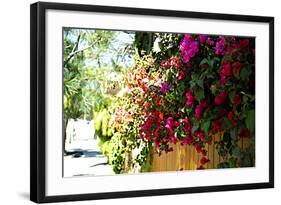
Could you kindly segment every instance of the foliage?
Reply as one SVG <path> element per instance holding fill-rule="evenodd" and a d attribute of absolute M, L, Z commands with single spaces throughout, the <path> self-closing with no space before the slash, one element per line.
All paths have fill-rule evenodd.
<path fill-rule="evenodd" d="M 90 119 L 93 108 L 98 110 L 103 100 L 103 94 L 98 80 L 95 74 L 99 71 L 94 71 L 91 67 L 87 67 L 85 63 L 86 59 L 99 57 L 109 45 L 110 41 L 113 37 L 114 33 L 109 31 L 89 31 L 77 29 L 64 29 L 64 116 L 66 120 L 72 118 L 74 119 L 81 118 L 85 113 Z"/>
<path fill-rule="evenodd" d="M 103 109 L 103 110 L 99 112 L 95 112 L 94 115 L 94 122 L 95 134 L 101 138 L 109 139 L 113 134 L 113 130 L 111 124 L 111 116 L 107 109 Z"/>
<path fill-rule="evenodd" d="M 160 49 L 154 58 L 146 58 L 139 59 L 136 66 L 140 73 L 143 72 L 140 79 L 135 79 L 139 88 L 139 92 L 135 96 L 135 103 L 139 100 L 141 105 L 144 105 L 145 120 L 140 129 L 140 138 L 149 143 L 153 143 L 159 153 L 173 151 L 168 144 L 179 142 L 191 145 L 195 147 L 198 153 L 202 155 L 202 159 L 208 154 L 204 144 L 213 143 L 212 135 L 222 133 L 224 138 L 217 144 L 217 150 L 229 167 L 237 166 L 238 156 L 234 156 L 237 149 L 238 136 L 247 138 L 254 137 L 255 118 L 254 114 L 255 104 L 255 84 L 254 78 L 255 74 L 254 65 L 255 60 L 254 45 L 254 39 L 217 36 L 195 35 L 186 34 L 180 37 L 177 35 L 170 34 L 162 37 L 165 39 L 158 40 Z M 204 168 L 204 164 L 209 160 L 200 160 L 201 164 L 200 169 Z M 162 45 L 165 45 L 166 51 L 162 51 Z M 223 164 L 219 167 L 224 167 L 227 165 Z"/>
<path fill-rule="evenodd" d="M 121 45 L 114 32 L 106 31 L 86 31 L 78 30 L 65 30 L 64 42 L 65 46 L 64 55 L 64 106 L 65 118 L 80 118 L 85 112 L 88 118 L 94 118 L 96 132 L 100 139 L 99 146 L 113 168 L 115 173 L 129 172 L 137 167 L 141 171 L 149 171 L 152 157 L 155 151 L 160 155 L 164 152 L 172 152 L 171 143 L 178 143 L 193 146 L 201 157 L 199 169 L 203 169 L 208 162 L 206 145 L 214 143 L 214 135 L 221 135 L 222 139 L 216 143 L 216 148 L 223 161 L 219 164 L 218 168 L 250 166 L 254 164 L 254 142 L 245 150 L 241 150 L 238 145 L 239 138 L 255 139 L 255 38 L 191 34 L 153 33 L 135 32 L 133 46 L 125 43 Z M 135 51 L 134 65 L 124 66 L 126 59 L 130 59 Z M 106 56 L 108 52 L 117 54 L 108 61 Z M 129 31 L 126 35 L 133 36 Z"/>
<path fill-rule="evenodd" d="M 118 174 L 120 173 L 124 170 L 125 156 L 126 147 L 125 146 L 125 142 L 121 135 L 117 133 L 116 133 L 109 139 L 111 140 L 108 140 L 101 138 L 100 137 L 99 146 L 102 152 L 107 158 L 110 165 L 112 165 L 113 171 Z"/>

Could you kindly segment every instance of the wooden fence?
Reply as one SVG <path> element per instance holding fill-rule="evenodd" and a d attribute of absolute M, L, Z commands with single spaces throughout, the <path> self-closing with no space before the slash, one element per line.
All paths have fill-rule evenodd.
<path fill-rule="evenodd" d="M 189 170 L 193 170 L 197 169 L 200 165 L 200 160 L 203 154 L 198 154 L 196 150 L 193 146 L 187 145 L 182 145 L 179 143 L 173 144 L 170 146 L 173 147 L 173 151 L 168 153 L 164 153 L 159 156 L 156 152 L 153 156 L 151 169 L 150 172 L 167 171 L 174 171 Z M 213 142 L 220 141 L 222 135 L 215 135 L 211 144 L 206 146 L 207 154 L 207 158 L 211 161 L 204 165 L 205 168 L 210 169 L 216 168 L 218 163 L 223 162 L 221 158 L 218 154 L 216 148 L 216 144 Z M 242 150 L 249 146 L 250 142 L 251 143 L 249 139 L 241 138 L 238 143 L 239 146 Z"/>

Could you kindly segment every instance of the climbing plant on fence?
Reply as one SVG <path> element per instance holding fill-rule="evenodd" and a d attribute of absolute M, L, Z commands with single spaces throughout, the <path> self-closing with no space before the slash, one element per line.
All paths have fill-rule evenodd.
<path fill-rule="evenodd" d="M 117 173 L 126 172 L 131 168 L 138 166 L 145 167 L 150 159 L 150 153 L 155 149 L 160 156 L 163 152 L 172 152 L 171 143 L 193 146 L 201 157 L 199 169 L 204 169 L 209 161 L 207 155 L 206 144 L 214 143 L 213 136 L 220 133 L 222 137 L 216 145 L 217 151 L 223 160 L 218 166 L 219 168 L 249 166 L 253 166 L 254 160 L 254 145 L 247 150 L 242 151 L 238 145 L 239 138 L 254 138 L 255 132 L 255 38 L 190 34 L 155 34 L 156 38 L 152 52 L 148 55 L 135 57 L 135 67 L 127 70 L 125 81 L 127 92 L 122 96 L 118 97 L 112 109 L 114 114 L 111 119 L 114 129 L 113 139 L 116 151 L 111 155 L 111 164 L 115 165 Z"/>

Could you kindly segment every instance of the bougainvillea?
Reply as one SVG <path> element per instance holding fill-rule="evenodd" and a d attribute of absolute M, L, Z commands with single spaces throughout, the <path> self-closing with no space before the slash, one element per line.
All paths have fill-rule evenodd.
<path fill-rule="evenodd" d="M 144 106 L 145 120 L 140 129 L 140 138 L 146 141 L 154 144 L 159 153 L 172 151 L 168 144 L 180 142 L 183 144 L 193 145 L 198 153 L 202 153 L 201 166 L 197 168 L 202 170 L 209 161 L 206 156 L 207 151 L 205 148 L 207 143 L 213 143 L 212 135 L 221 133 L 225 136 L 232 136 L 222 138 L 228 146 L 223 148 L 225 152 L 220 152 L 223 158 L 227 161 L 228 156 L 232 156 L 233 150 L 237 147 L 238 137 L 242 137 L 247 138 L 254 137 L 254 130 L 249 123 L 254 123 L 254 115 L 247 115 L 254 110 L 254 101 L 255 97 L 254 80 L 255 71 L 254 66 L 255 61 L 254 44 L 254 39 L 225 36 L 211 36 L 203 35 L 185 34 L 178 42 L 178 51 L 169 55 L 163 56 L 158 56 L 143 68 L 146 72 L 149 81 L 145 82 L 143 86 L 142 95 Z"/>
<path fill-rule="evenodd" d="M 128 72 L 127 86 L 130 97 L 127 103 L 126 114 L 121 110 L 117 112 L 126 119 L 127 123 L 117 121 L 116 128 L 122 124 L 124 131 L 128 134 L 133 132 L 135 139 L 139 139 L 149 144 L 153 144 L 159 154 L 172 151 L 170 144 L 179 142 L 184 145 L 192 145 L 201 156 L 199 169 L 204 169 L 209 161 L 207 154 L 206 145 L 214 143 L 213 136 L 220 133 L 223 137 L 216 147 L 224 161 L 224 166 L 228 161 L 235 162 L 230 166 L 238 166 L 235 153 L 239 138 L 251 138 L 255 136 L 254 130 L 255 90 L 255 40 L 252 38 L 190 34 L 183 34 L 173 40 L 168 50 L 155 53 L 151 56 L 139 58 L 136 63 L 136 67 Z M 129 103 L 135 105 L 130 107 Z"/>

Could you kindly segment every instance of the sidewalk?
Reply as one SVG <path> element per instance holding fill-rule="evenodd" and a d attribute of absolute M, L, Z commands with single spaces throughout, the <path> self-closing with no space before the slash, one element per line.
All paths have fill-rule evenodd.
<path fill-rule="evenodd" d="M 65 151 L 73 153 L 64 157 L 64 177 L 83 176 L 95 175 L 93 176 L 101 175 L 110 175 L 114 174 L 114 173 L 111 167 L 108 163 L 106 158 L 100 151 L 98 147 L 97 140 L 95 139 L 77 139 L 70 144 L 66 145 Z"/>

